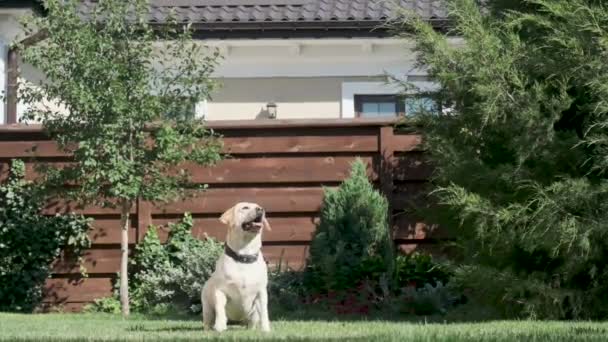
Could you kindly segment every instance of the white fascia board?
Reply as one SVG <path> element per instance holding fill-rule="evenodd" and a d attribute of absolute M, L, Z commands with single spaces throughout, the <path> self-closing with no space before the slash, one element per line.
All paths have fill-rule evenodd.
<path fill-rule="evenodd" d="M 6 95 L 7 85 L 7 76 L 8 48 L 8 44 L 4 40 L 0 38 L 0 94 Z M 4 101 L 0 101 L 0 124 L 5 124 L 6 122 L 7 110 L 6 101 L 2 100 Z"/>

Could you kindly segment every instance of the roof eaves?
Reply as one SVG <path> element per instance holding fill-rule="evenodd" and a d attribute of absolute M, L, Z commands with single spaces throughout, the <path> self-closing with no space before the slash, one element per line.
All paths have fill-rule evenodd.
<path fill-rule="evenodd" d="M 193 24 L 194 33 L 194 37 L 198 39 L 221 38 L 247 38 L 251 39 L 260 38 L 272 38 L 309 37 L 313 38 L 336 37 L 386 37 L 392 35 L 387 28 L 382 26 L 387 22 L 380 20 L 369 20 L 367 21 L 322 21 L 272 22 L 221 22 L 199 23 Z M 452 23 L 447 19 L 441 18 L 435 18 L 426 20 L 438 31 L 448 33 Z M 156 25 L 163 25 L 160 22 Z"/>
<path fill-rule="evenodd" d="M 38 13 L 44 13 L 44 7 L 41 0 L 0 0 L 0 8 L 9 9 L 31 9 Z"/>

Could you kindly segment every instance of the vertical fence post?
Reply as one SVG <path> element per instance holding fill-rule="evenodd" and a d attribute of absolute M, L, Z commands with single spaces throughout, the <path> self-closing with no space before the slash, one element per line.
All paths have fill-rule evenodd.
<path fill-rule="evenodd" d="M 135 243 L 139 243 L 143 237 L 146 233 L 148 228 L 152 223 L 152 203 L 138 199 L 137 206 L 137 224 L 135 237 L 136 239 Z"/>
<path fill-rule="evenodd" d="M 380 127 L 379 138 L 380 167 L 379 169 L 380 187 L 382 192 L 387 199 L 389 206 L 389 226 L 392 231 L 393 228 L 393 201 L 394 183 L 393 179 L 394 163 L 394 145 L 393 141 L 394 133 L 394 129 L 392 125 Z"/>

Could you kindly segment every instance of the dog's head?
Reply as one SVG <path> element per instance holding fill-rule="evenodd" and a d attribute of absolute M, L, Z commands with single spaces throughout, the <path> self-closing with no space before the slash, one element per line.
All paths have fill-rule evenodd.
<path fill-rule="evenodd" d="M 230 229 L 239 229 L 248 233 L 259 234 L 263 228 L 270 231 L 271 229 L 266 217 L 264 208 L 255 203 L 241 202 L 229 209 L 220 217 L 220 221 L 230 227 Z"/>

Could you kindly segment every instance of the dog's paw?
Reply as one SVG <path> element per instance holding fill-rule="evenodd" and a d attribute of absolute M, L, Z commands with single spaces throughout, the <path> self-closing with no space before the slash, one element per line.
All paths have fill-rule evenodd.
<path fill-rule="evenodd" d="M 262 325 L 260 330 L 265 333 L 269 333 L 271 332 L 271 328 L 270 325 Z"/>
<path fill-rule="evenodd" d="M 216 324 L 213 326 L 213 330 L 216 332 L 222 332 L 227 330 L 227 325 L 225 324 Z"/>

